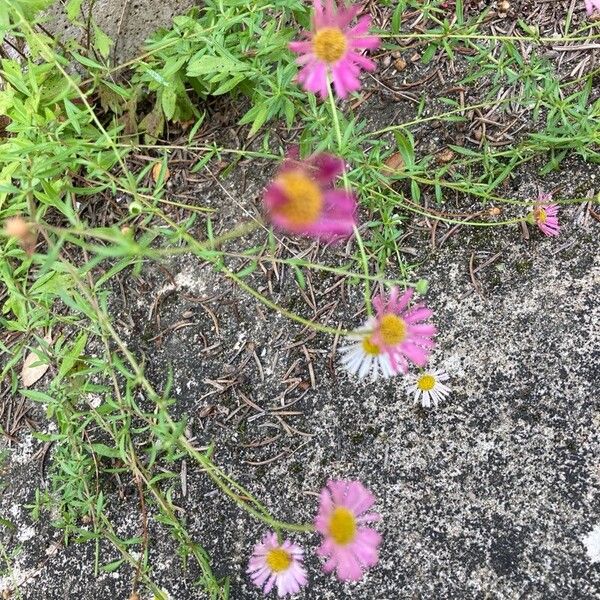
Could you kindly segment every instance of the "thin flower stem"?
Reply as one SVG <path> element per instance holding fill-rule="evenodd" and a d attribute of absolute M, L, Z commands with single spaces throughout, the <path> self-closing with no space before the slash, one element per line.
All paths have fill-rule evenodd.
<path fill-rule="evenodd" d="M 236 239 L 254 231 L 263 226 L 264 224 L 261 219 L 257 218 L 255 220 L 242 223 L 242 224 L 226 233 L 207 241 L 203 245 L 208 249 L 213 250 L 230 241 Z"/>
<path fill-rule="evenodd" d="M 263 505 L 249 492 L 222 472 L 209 457 L 195 449 L 184 434 L 180 434 L 177 439 L 178 445 L 203 466 L 206 473 L 213 481 L 221 491 L 252 516 L 275 529 L 300 532 L 310 532 L 314 530 L 313 525 L 288 523 L 274 519 Z M 147 379 L 141 366 L 122 340 L 112 325 L 108 317 L 98 304 L 93 293 L 83 282 L 74 266 L 67 261 L 61 259 L 62 264 L 72 276 L 83 296 L 92 307 L 97 317 L 100 326 L 113 340 L 131 366 L 138 380 L 150 399 L 156 404 L 159 409 L 164 409 L 161 397 Z M 175 431 L 177 425 L 167 412 L 165 416 L 170 427 Z M 247 498 L 248 502 L 244 501 L 240 495 Z M 237 494 L 231 486 L 237 489 Z"/>
<path fill-rule="evenodd" d="M 370 318 L 373 313 L 371 301 L 371 292 L 369 279 L 370 279 L 369 267 L 363 241 L 358 227 L 354 226 L 353 229 L 361 254 L 361 262 L 365 274 L 364 285 L 364 300 L 367 314 Z M 338 147 L 338 152 L 343 156 L 343 143 L 338 111 L 337 105 L 334 96 L 330 77 L 328 74 L 327 78 L 328 96 L 331 109 L 332 118 L 336 135 Z M 344 164 L 342 174 L 345 189 L 349 193 L 350 187 L 346 170 L 346 164 L 344 159 Z"/>

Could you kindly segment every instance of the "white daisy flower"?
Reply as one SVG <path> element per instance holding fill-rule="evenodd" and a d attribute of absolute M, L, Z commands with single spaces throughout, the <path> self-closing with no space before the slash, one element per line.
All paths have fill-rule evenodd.
<path fill-rule="evenodd" d="M 371 381 L 377 380 L 380 376 L 384 378 L 388 378 L 398 373 L 393 369 L 388 355 L 376 344 L 372 341 L 371 336 L 376 323 L 374 319 L 370 319 L 365 325 L 348 337 L 355 342 L 342 347 L 338 350 L 342 355 L 341 364 L 350 374 L 355 375 L 362 379 L 371 374 Z"/>
<path fill-rule="evenodd" d="M 444 399 L 451 392 L 451 388 L 441 382 L 447 381 L 449 378 L 448 374 L 442 369 L 437 370 L 423 371 L 417 375 L 407 374 L 407 390 L 410 394 L 414 394 L 414 404 L 420 401 L 423 407 L 429 408 L 432 404 L 437 407 L 439 402 Z"/>

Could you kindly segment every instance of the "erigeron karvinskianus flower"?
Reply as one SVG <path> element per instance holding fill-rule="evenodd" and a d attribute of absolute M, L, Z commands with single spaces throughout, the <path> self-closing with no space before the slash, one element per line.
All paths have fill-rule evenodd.
<path fill-rule="evenodd" d="M 342 159 L 329 154 L 321 153 L 304 160 L 299 160 L 297 148 L 292 148 L 274 180 L 267 186 L 264 196 L 264 206 L 274 226 L 289 233 L 328 239 L 351 236 L 356 222 L 356 200 L 354 194 L 349 190 L 334 187 L 334 182 L 344 169 L 344 163 Z"/>
<path fill-rule="evenodd" d="M 398 288 L 393 287 L 388 300 L 382 293 L 372 300 L 377 314 L 351 336 L 357 340 L 354 344 L 342 348 L 343 353 L 342 364 L 349 372 L 364 377 L 370 372 L 375 380 L 381 371 L 381 376 L 388 377 L 400 372 L 407 373 L 409 361 L 420 367 L 424 367 L 435 344 L 433 337 L 437 331 L 436 326 L 426 322 L 434 313 L 422 304 L 407 308 L 414 292 L 410 287 L 400 298 Z"/>
<path fill-rule="evenodd" d="M 342 2 L 338 3 L 334 0 L 314 0 L 313 30 L 304 34 L 306 40 L 289 43 L 289 49 L 300 55 L 296 62 L 302 67 L 296 79 L 306 91 L 320 94 L 323 99 L 328 95 L 328 78 L 332 80 L 336 94 L 342 98 L 360 88 L 359 76 L 361 68 L 368 71 L 375 70 L 375 63 L 363 55 L 362 51 L 366 49 L 375 49 L 379 47 L 380 41 L 378 37 L 368 34 L 371 20 L 369 16 L 362 16 L 354 27 L 349 26 L 362 8 L 358 5 L 345 6 Z"/>
<path fill-rule="evenodd" d="M 376 380 L 380 377 L 386 378 L 394 376 L 398 373 L 392 368 L 390 360 L 387 354 L 382 351 L 379 346 L 371 342 L 370 335 L 375 329 L 377 321 L 374 317 L 367 321 L 365 325 L 357 330 L 348 337 L 353 342 L 338 349 L 342 355 L 341 362 L 343 367 L 353 375 L 357 375 L 361 380 L 369 375 L 372 381 Z"/>
<path fill-rule="evenodd" d="M 323 536 L 323 541 L 316 553 L 325 558 L 324 570 L 328 573 L 335 570 L 339 579 L 345 581 L 355 581 L 361 578 L 364 570 L 375 565 L 378 561 L 378 548 L 381 542 L 381 536 L 377 531 L 367 526 L 371 523 L 380 520 L 380 514 L 369 511 L 376 499 L 359 481 L 329 481 L 326 487 L 321 491 L 319 512 L 315 520 L 315 527 Z"/>
<path fill-rule="evenodd" d="M 530 216 L 532 220 L 546 236 L 558 236 L 560 228 L 558 217 L 559 206 L 556 204 L 552 204 L 552 194 L 546 193 L 540 193 L 537 202 L 534 206 Z"/>
<path fill-rule="evenodd" d="M 436 370 L 427 370 L 415 375 L 411 374 L 407 376 L 407 391 L 413 395 L 415 404 L 420 402 L 423 407 L 428 408 L 433 404 L 436 408 L 440 401 L 444 399 L 451 391 L 449 387 L 443 383 L 449 379 L 448 374 L 442 369 Z"/>
<path fill-rule="evenodd" d="M 256 544 L 247 571 L 253 583 L 260 588 L 267 594 L 276 586 L 279 597 L 296 594 L 307 582 L 307 575 L 303 563 L 303 550 L 288 540 L 279 545 L 276 534 L 271 532 L 265 535 L 261 542 Z"/>
<path fill-rule="evenodd" d="M 586 11 L 589 17 L 593 18 L 595 20 L 600 19 L 600 0 L 584 0 L 585 4 Z"/>

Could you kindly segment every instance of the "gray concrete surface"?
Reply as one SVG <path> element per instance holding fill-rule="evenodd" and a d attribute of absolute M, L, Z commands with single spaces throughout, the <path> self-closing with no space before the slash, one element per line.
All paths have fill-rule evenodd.
<path fill-rule="evenodd" d="M 321 573 L 314 552 L 317 536 L 294 536 L 307 547 L 311 584 L 298 598 L 314 600 L 361 599 L 591 599 L 600 597 L 600 567 L 586 537 L 600 522 L 600 454 L 599 335 L 600 250 L 598 225 L 577 226 L 575 208 L 563 211 L 564 229 L 560 240 L 542 239 L 536 234 L 526 243 L 516 227 L 486 233 L 463 231 L 431 256 L 417 274 L 431 279 L 428 301 L 434 306 L 440 333 L 436 358 L 452 375 L 453 395 L 435 411 L 414 407 L 397 379 L 381 385 L 360 384 L 340 374 L 336 380 L 328 370 L 330 339 L 318 338 L 311 347 L 318 387 L 300 396 L 294 408 L 304 413 L 289 422 L 312 437 L 285 434 L 270 412 L 256 420 L 242 407 L 239 419 L 225 420 L 241 402 L 237 395 L 211 395 L 207 380 L 220 372 L 239 373 L 245 393 L 260 406 L 274 406 L 281 391 L 280 377 L 295 356 L 279 354 L 272 338 L 285 327 L 292 340 L 299 330 L 274 316 L 261 321 L 259 307 L 238 291 L 228 296 L 233 302 L 211 305 L 221 325 L 220 348 L 210 360 L 197 351 L 201 335 L 216 335 L 210 319 L 188 298 L 229 288 L 192 259 L 182 257 L 168 266 L 176 274 L 174 291 L 161 306 L 162 328 L 177 321 L 184 310 L 195 310 L 195 325 L 171 333 L 159 344 L 142 342 L 148 303 L 166 288 L 163 271 L 148 272 L 143 287 L 138 280 L 128 281 L 129 308 L 113 307 L 115 320 L 139 352 L 152 357 L 147 369 L 158 384 L 170 364 L 174 368 L 177 408 L 193 418 L 192 429 L 200 442 L 217 437 L 216 461 L 247 486 L 283 520 L 311 520 L 316 506 L 315 495 L 328 477 L 359 478 L 377 494 L 384 538 L 380 563 L 361 583 L 344 585 Z M 0 495 L 0 513 L 12 516 L 20 526 L 6 543 L 22 547 L 14 562 L 14 573 L 28 579 L 21 588 L 24 598 L 104 600 L 127 597 L 131 576 L 126 570 L 93 578 L 93 546 L 60 546 L 60 534 L 43 523 L 32 523 L 24 508 L 39 481 L 30 459 L 37 445 L 27 436 L 11 455 L 8 489 Z M 260 599 L 244 574 L 248 554 L 264 529 L 215 492 L 200 472 L 188 464 L 187 497 L 177 490 L 173 499 L 183 510 L 189 528 L 210 553 L 217 573 L 232 575 L 232 600 Z M 183 573 L 172 542 L 160 525 L 151 525 L 153 578 L 176 600 L 200 599 L 205 597 L 193 584 L 195 569 Z M 139 529 L 135 493 L 127 494 L 110 508 L 120 533 L 132 535 Z M 467 266 L 473 251 L 480 262 L 500 251 L 501 259 L 479 273 L 480 293 L 474 293 Z M 252 342 L 263 365 L 266 380 L 261 382 L 253 360 L 240 367 L 244 354 L 238 352 L 244 339 Z M 273 434 L 284 433 L 279 441 L 262 448 L 245 448 L 244 444 Z M 356 289 L 348 295 L 348 308 L 361 303 Z M 282 457 L 266 466 L 250 465 L 281 453 Z M 104 547 L 103 563 L 115 558 L 113 550 Z M 301 362 L 297 375 L 307 377 L 306 364 Z M 276 295 L 279 300 L 289 292 L 286 285 Z M 135 327 L 127 331 L 128 314 Z"/>
<path fill-rule="evenodd" d="M 184 13 L 193 6 L 201 5 L 200 0 L 163 0 L 159 2 L 155 0 L 97 0 L 91 4 L 93 20 L 114 42 L 111 54 L 113 64 L 120 64 L 138 56 L 144 41 L 159 28 L 170 26 L 173 16 Z M 57 0 L 48 12 L 48 29 L 57 34 L 64 42 L 74 38 L 82 44 L 86 43 L 87 36 L 86 27 L 76 27 L 66 17 L 65 1 Z M 84 2 L 79 19 L 83 24 L 87 23 L 90 3 Z"/>

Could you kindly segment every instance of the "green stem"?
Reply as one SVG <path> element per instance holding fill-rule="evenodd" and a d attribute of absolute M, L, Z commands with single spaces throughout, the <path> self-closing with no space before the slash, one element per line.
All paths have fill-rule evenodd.
<path fill-rule="evenodd" d="M 249 492 L 239 484 L 228 477 L 213 463 L 211 459 L 195 449 L 182 433 L 178 438 L 178 445 L 204 467 L 206 473 L 225 494 L 255 518 L 278 530 L 302 532 L 314 531 L 313 525 L 288 523 L 272 518 L 265 507 Z M 61 258 L 61 262 L 73 278 L 86 301 L 90 304 L 96 315 L 100 326 L 113 340 L 133 370 L 138 381 L 150 398 L 157 406 L 158 410 L 164 410 L 162 399 L 144 375 L 143 369 L 116 331 L 107 315 L 99 306 L 92 291 L 85 285 L 74 266 L 69 262 Z M 165 418 L 173 432 L 177 426 L 165 409 Z M 253 506 L 241 499 L 240 493 L 255 505 Z M 240 494 L 235 492 L 226 482 L 230 482 Z M 149 486 L 152 492 L 153 487 Z"/>
<path fill-rule="evenodd" d="M 353 230 L 360 250 L 362 267 L 365 275 L 364 284 L 364 300 L 367 314 L 370 318 L 373 314 L 371 300 L 370 277 L 368 261 L 363 241 L 358 227 L 354 226 Z M 331 109 L 332 118 L 336 135 L 338 148 L 338 152 L 343 156 L 343 142 L 337 105 L 334 96 L 330 78 L 327 76 L 328 96 Z M 342 175 L 346 191 L 350 192 L 350 187 L 346 171 L 345 160 Z"/>

